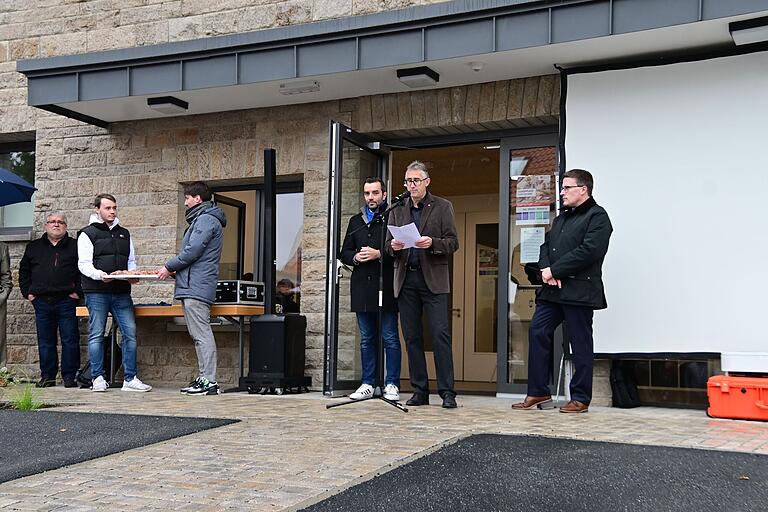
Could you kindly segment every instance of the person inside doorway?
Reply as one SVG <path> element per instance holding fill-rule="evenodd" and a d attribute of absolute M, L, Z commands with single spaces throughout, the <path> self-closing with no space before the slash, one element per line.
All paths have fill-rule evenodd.
<path fill-rule="evenodd" d="M 393 292 L 393 257 L 381 248 L 382 232 L 386 227 L 380 217 L 375 216 L 387 209 L 387 192 L 383 180 L 378 177 L 368 177 L 363 184 L 363 196 L 365 203 L 360 213 L 350 218 L 340 256 L 343 263 L 353 267 L 350 283 L 351 309 L 356 314 L 361 340 L 362 384 L 349 398 L 356 400 L 373 397 L 376 382 L 378 352 L 379 288 L 380 262 L 383 269 L 383 285 L 381 311 L 381 338 L 384 344 L 386 376 L 383 398 L 396 401 L 400 399 L 399 391 L 401 362 L 401 350 L 397 322 L 397 308 Z"/>
<path fill-rule="evenodd" d="M 537 294 L 536 309 L 529 328 L 529 372 L 527 396 L 524 401 L 511 405 L 514 410 L 527 410 L 552 400 L 548 385 L 551 375 L 551 354 L 556 327 L 565 321 L 575 369 L 570 385 L 571 400 L 559 410 L 564 413 L 586 413 L 591 402 L 593 371 L 593 346 L 592 323 L 594 310 L 607 308 L 602 279 L 602 267 L 613 229 L 607 213 L 592 197 L 593 177 L 587 170 L 571 169 L 564 174 L 561 192 L 563 210 L 555 219 L 540 249 L 539 265 L 543 286 Z"/>
<path fill-rule="evenodd" d="M 450 201 L 431 194 L 428 189 L 431 180 L 425 164 L 415 160 L 406 169 L 405 184 L 411 197 L 404 204 L 393 209 L 390 215 L 389 225 L 404 226 L 414 222 L 421 235 L 413 248 L 406 248 L 404 243 L 388 235 L 388 248 L 395 257 L 394 280 L 394 293 L 397 299 L 408 356 L 411 383 L 415 393 L 406 403 L 411 406 L 429 405 L 429 384 L 424 346 L 422 314 L 426 313 L 432 336 L 437 377 L 438 392 L 442 399 L 444 408 L 456 408 L 452 346 L 449 311 L 450 275 L 449 259 L 459 246 L 453 206 Z"/>

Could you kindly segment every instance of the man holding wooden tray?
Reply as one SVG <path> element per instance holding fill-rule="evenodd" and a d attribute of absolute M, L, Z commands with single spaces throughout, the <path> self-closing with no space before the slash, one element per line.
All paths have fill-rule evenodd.
<path fill-rule="evenodd" d="M 117 216 L 117 206 L 115 197 L 109 194 L 101 194 L 96 197 L 93 205 L 95 210 L 90 219 L 90 224 L 81 230 L 78 236 L 78 267 L 82 275 L 82 285 L 89 314 L 89 328 L 88 347 L 92 377 L 92 391 L 103 392 L 109 387 L 104 377 L 104 336 L 106 328 L 107 315 L 111 312 L 122 334 L 122 360 L 124 372 L 122 391 L 135 392 L 147 392 L 153 388 L 137 378 L 136 351 L 136 326 L 131 295 L 131 283 L 136 283 L 135 279 L 116 279 L 108 275 L 114 272 L 123 270 L 136 271 L 135 253 L 129 231 L 120 225 Z"/>

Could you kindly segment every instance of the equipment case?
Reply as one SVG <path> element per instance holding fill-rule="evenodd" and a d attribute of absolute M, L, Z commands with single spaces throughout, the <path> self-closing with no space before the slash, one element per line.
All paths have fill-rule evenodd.
<path fill-rule="evenodd" d="M 709 404 L 707 414 L 712 417 L 722 418 L 758 420 L 768 421 L 768 377 L 752 377 L 721 375 L 709 377 L 707 385 Z"/>

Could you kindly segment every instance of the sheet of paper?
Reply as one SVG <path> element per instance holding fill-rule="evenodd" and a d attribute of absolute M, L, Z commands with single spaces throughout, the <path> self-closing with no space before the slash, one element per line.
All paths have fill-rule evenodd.
<path fill-rule="evenodd" d="M 534 227 L 532 228 L 521 228 L 520 259 L 520 263 L 539 262 L 540 248 L 545 240 L 545 227 Z"/>
<path fill-rule="evenodd" d="M 401 227 L 389 225 L 388 228 L 394 239 L 402 242 L 405 244 L 405 248 L 410 248 L 415 247 L 415 243 L 421 236 L 415 224 L 413 222 Z"/>
<path fill-rule="evenodd" d="M 516 296 L 518 284 L 511 278 L 511 272 L 508 276 L 509 283 L 508 292 L 508 304 L 514 304 Z"/>

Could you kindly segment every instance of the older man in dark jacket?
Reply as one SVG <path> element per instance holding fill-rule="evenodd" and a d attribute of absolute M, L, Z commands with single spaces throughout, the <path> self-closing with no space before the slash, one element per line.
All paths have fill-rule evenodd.
<path fill-rule="evenodd" d="M 385 184 L 379 177 L 368 177 L 363 186 L 365 205 L 360 213 L 350 218 L 340 257 L 343 263 L 354 266 L 350 282 L 351 308 L 356 314 L 361 340 L 361 360 L 363 371 L 361 386 L 349 397 L 354 400 L 372 397 L 376 383 L 376 369 L 378 354 L 379 333 L 378 329 L 379 311 L 381 320 L 381 336 L 385 352 L 386 369 L 384 398 L 396 401 L 400 399 L 399 393 L 401 361 L 401 352 L 397 321 L 397 308 L 393 294 L 393 257 L 382 249 L 382 233 L 387 228 L 377 215 L 387 209 Z M 380 306 L 379 295 L 380 262 L 383 270 L 383 286 Z"/>
<path fill-rule="evenodd" d="M 431 181 L 425 165 L 416 160 L 408 166 L 405 175 L 405 184 L 411 195 L 405 204 L 392 210 L 389 221 L 390 225 L 403 226 L 413 222 L 417 227 L 421 236 L 416 242 L 414 247 L 406 249 L 404 243 L 388 235 L 389 247 L 395 256 L 394 273 L 394 292 L 396 297 L 408 354 L 411 382 L 415 394 L 405 403 L 412 406 L 429 405 L 429 385 L 424 347 L 422 323 L 422 311 L 426 312 L 432 337 L 437 377 L 438 392 L 442 399 L 444 408 L 456 408 L 452 351 L 448 298 L 450 290 L 449 260 L 459 247 L 452 203 L 447 200 L 430 194 L 427 188 Z"/>
<path fill-rule="evenodd" d="M 29 243 L 26 247 L 19 268 L 19 283 L 22 296 L 31 302 L 35 311 L 41 378 L 36 386 L 41 387 L 55 386 L 59 363 L 57 349 L 57 329 L 61 336 L 61 373 L 65 387 L 76 387 L 75 376 L 80 364 L 79 332 L 76 315 L 76 306 L 83 293 L 78 265 L 78 242 L 67 234 L 67 217 L 62 212 L 52 212 L 46 217 L 45 232 L 42 237 Z"/>
<path fill-rule="evenodd" d="M 613 229 L 607 213 L 592 197 L 593 179 L 589 172 L 578 168 L 565 172 L 561 192 L 563 211 L 555 220 L 540 249 L 539 267 L 544 284 L 538 293 L 536 310 L 529 329 L 529 363 L 528 392 L 525 401 L 513 405 L 512 409 L 530 409 L 552 400 L 548 386 L 551 377 L 551 353 L 555 328 L 565 321 L 567 339 L 570 344 L 575 372 L 570 384 L 571 400 L 559 410 L 564 413 L 587 413 L 592 394 L 593 362 L 593 341 L 592 330 L 593 310 L 607 308 L 602 279 L 602 267 Z"/>
<path fill-rule="evenodd" d="M 172 273 L 176 271 L 175 298 L 181 301 L 189 333 L 194 341 L 199 365 L 199 376 L 180 392 L 190 395 L 217 395 L 221 392 L 216 379 L 217 349 L 210 323 L 210 309 L 215 299 L 223 241 L 223 228 L 227 225 L 224 211 L 212 202 L 212 192 L 204 182 L 194 182 L 184 187 L 185 204 L 187 208 L 185 216 L 189 225 L 183 238 L 181 253 L 168 261 L 158 274 L 159 279 L 167 279 Z"/>

